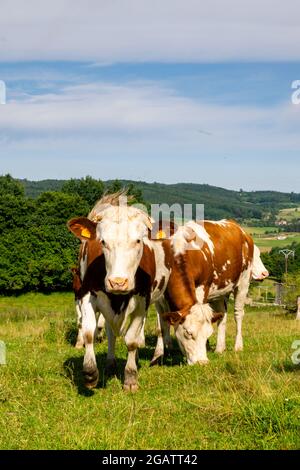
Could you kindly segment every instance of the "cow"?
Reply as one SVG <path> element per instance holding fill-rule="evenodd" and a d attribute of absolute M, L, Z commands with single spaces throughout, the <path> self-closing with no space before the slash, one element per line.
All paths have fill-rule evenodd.
<path fill-rule="evenodd" d="M 92 388 L 97 385 L 99 374 L 97 367 L 93 346 L 96 325 L 95 316 L 95 310 L 99 309 L 105 317 L 108 341 L 107 368 L 115 366 L 115 356 L 114 352 L 116 336 L 123 335 L 128 349 L 128 359 L 125 367 L 124 390 L 133 391 L 138 390 L 136 357 L 137 349 L 145 344 L 144 329 L 146 313 L 150 303 L 155 302 L 160 299 L 167 286 L 171 270 L 171 254 L 172 250 L 170 240 L 165 239 L 149 240 L 149 232 L 152 228 L 153 221 L 147 214 L 134 207 L 111 205 L 93 216 L 98 220 L 94 222 L 88 218 L 82 217 L 71 219 L 68 223 L 68 228 L 83 244 L 82 262 L 86 267 L 85 275 L 82 281 L 80 307 L 82 314 L 82 332 L 85 345 L 85 352 L 83 366 L 86 386 Z M 93 256 L 96 250 L 98 256 Z"/>
<path fill-rule="evenodd" d="M 256 281 L 262 281 L 268 277 L 269 273 L 267 269 L 264 265 L 262 261 L 260 256 L 260 252 L 259 248 L 255 245 L 254 246 L 254 253 L 252 269 L 252 279 Z"/>
<path fill-rule="evenodd" d="M 80 305 L 81 303 L 81 295 L 82 281 L 86 272 L 80 272 L 80 268 L 76 267 L 71 267 L 71 271 L 73 275 L 73 290 L 75 298 L 75 305 L 77 320 L 77 326 L 78 330 L 76 342 L 75 347 L 77 349 L 82 349 L 84 346 L 84 341 L 82 331 L 82 314 Z M 105 323 L 105 319 L 100 311 L 97 324 L 97 340 L 102 343 L 103 338 Z M 82 247 L 81 247 L 79 256 L 79 260 L 81 260 L 81 255 Z M 95 314 L 98 313 L 96 309 Z"/>
<path fill-rule="evenodd" d="M 235 352 L 243 350 L 242 321 L 244 314 L 244 308 L 251 279 L 254 255 L 254 243 L 250 235 L 245 232 L 236 222 L 228 220 L 222 220 L 218 222 L 204 221 L 199 223 L 192 221 L 179 228 L 171 238 L 171 243 L 175 262 L 164 297 L 169 307 L 170 312 L 162 313 L 161 323 L 167 321 L 174 326 L 176 337 L 183 354 L 186 355 L 188 364 L 207 363 L 206 343 L 207 339 L 213 332 L 211 322 L 218 318 L 218 331 L 216 352 L 221 354 L 226 348 L 225 339 L 227 315 L 227 302 L 229 295 L 233 292 L 235 300 L 234 313 L 236 324 Z"/>
<path fill-rule="evenodd" d="M 75 347 L 81 350 L 84 346 L 84 340 L 82 332 L 82 314 L 81 310 L 82 292 L 82 284 L 87 268 L 86 256 L 88 248 L 85 241 L 82 241 L 79 252 L 78 266 L 72 267 L 71 271 L 73 275 L 73 290 L 75 298 L 75 304 L 77 319 L 78 332 Z M 88 217 L 92 222 L 97 217 L 100 212 L 112 205 L 118 205 L 121 197 L 126 197 L 128 202 L 133 202 L 134 197 L 127 194 L 127 189 L 122 189 L 112 194 L 105 194 L 102 198 L 97 201 L 95 205 L 89 213 Z M 92 244 L 89 249 L 89 255 L 88 257 L 90 265 L 99 255 L 100 257 L 102 253 L 101 244 L 99 240 L 97 244 Z M 97 339 L 102 342 L 105 324 L 105 319 L 99 310 L 99 314 L 97 326 L 98 331 L 97 334 Z M 97 314 L 97 307 L 95 304 L 95 314 Z"/>

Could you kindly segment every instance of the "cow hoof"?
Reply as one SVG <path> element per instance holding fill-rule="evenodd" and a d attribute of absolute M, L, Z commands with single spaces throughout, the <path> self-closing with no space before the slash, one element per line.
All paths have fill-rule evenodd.
<path fill-rule="evenodd" d="M 208 365 L 209 364 L 209 360 L 207 359 L 202 359 L 204 360 L 200 360 L 196 363 L 202 366 L 204 365 Z"/>
<path fill-rule="evenodd" d="M 99 377 L 99 373 L 97 367 L 96 369 L 88 368 L 84 368 L 84 371 L 85 387 L 89 389 L 92 389 L 96 387 L 98 383 Z"/>
<path fill-rule="evenodd" d="M 113 376 L 117 374 L 117 364 L 115 359 L 111 359 L 106 361 L 105 372 L 105 374 L 109 377 Z"/>
<path fill-rule="evenodd" d="M 236 351 L 234 352 L 239 352 L 243 351 L 243 346 L 236 346 L 234 350 Z"/>
<path fill-rule="evenodd" d="M 135 370 L 126 370 L 125 368 L 125 376 L 124 385 L 123 387 L 125 391 L 132 392 L 136 392 L 138 389 L 137 375 L 137 371 Z"/>
<path fill-rule="evenodd" d="M 157 356 L 154 356 L 152 359 L 150 363 L 150 367 L 156 366 L 157 365 L 161 365 L 163 360 L 163 354 Z"/>
<path fill-rule="evenodd" d="M 123 387 L 124 391 L 128 392 L 133 393 L 137 392 L 139 387 L 138 384 L 139 383 L 124 383 Z"/>
<path fill-rule="evenodd" d="M 223 354 L 226 349 L 227 348 L 216 348 L 215 351 L 215 353 L 220 355 Z"/>
<path fill-rule="evenodd" d="M 75 344 L 75 348 L 79 350 L 84 348 L 84 343 L 78 342 Z"/>

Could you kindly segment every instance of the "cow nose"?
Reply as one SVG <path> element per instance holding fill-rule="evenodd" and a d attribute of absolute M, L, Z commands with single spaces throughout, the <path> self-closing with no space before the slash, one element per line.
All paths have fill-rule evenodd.
<path fill-rule="evenodd" d="M 264 271 L 262 274 L 263 278 L 265 278 L 269 277 L 269 272 L 268 271 Z"/>
<path fill-rule="evenodd" d="M 117 277 L 115 278 L 110 278 L 108 279 L 109 285 L 112 290 L 124 290 L 124 291 L 128 289 L 128 280 L 127 278 L 123 278 Z"/>

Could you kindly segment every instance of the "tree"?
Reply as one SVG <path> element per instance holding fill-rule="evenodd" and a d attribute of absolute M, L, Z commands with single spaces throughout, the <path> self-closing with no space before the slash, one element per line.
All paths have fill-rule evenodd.
<path fill-rule="evenodd" d="M 86 176 L 85 178 L 79 179 L 71 179 L 65 182 L 62 187 L 62 192 L 70 194 L 75 194 L 79 195 L 82 199 L 86 201 L 90 208 L 102 197 L 104 190 L 104 185 L 102 181 L 94 179 L 90 176 Z"/>
<path fill-rule="evenodd" d="M 24 197 L 25 191 L 23 185 L 18 181 L 13 178 L 8 174 L 4 176 L 0 176 L 0 196 L 3 196 L 12 195 L 16 197 Z"/>

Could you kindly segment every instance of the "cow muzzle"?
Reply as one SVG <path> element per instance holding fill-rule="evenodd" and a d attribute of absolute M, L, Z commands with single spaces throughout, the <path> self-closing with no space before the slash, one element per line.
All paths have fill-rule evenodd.
<path fill-rule="evenodd" d="M 269 272 L 267 271 L 262 272 L 259 276 L 255 276 L 254 279 L 254 280 L 258 281 L 262 281 L 268 277 L 269 277 Z"/>
<path fill-rule="evenodd" d="M 116 293 L 127 293 L 129 290 L 129 282 L 127 278 L 116 277 L 114 278 L 108 278 L 107 280 L 106 287 L 109 292 Z"/>

